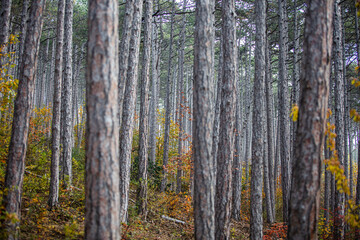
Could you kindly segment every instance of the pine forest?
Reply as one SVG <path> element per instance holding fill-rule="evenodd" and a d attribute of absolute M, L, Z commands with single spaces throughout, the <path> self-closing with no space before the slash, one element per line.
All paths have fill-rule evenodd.
<path fill-rule="evenodd" d="M 222 240 L 233 239 L 272 240 L 278 239 L 301 240 L 333 240 L 360 239 L 360 26 L 360 0 L 0 0 L 0 239 L 8 240 L 27 239 L 87 239 L 91 240 L 170 239 Z"/>

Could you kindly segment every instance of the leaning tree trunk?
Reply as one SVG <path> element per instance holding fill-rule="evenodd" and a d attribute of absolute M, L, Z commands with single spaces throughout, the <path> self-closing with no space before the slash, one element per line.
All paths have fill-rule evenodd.
<path fill-rule="evenodd" d="M 143 2 L 142 0 L 136 0 L 134 3 L 134 14 L 130 44 L 128 66 L 126 80 L 126 85 L 123 105 L 122 122 L 120 130 L 120 153 L 119 157 L 120 163 L 120 222 L 127 222 L 127 214 L 129 197 L 130 177 L 131 152 L 132 144 L 134 123 L 135 107 L 137 84 L 139 55 L 140 43 L 141 21 Z"/>
<path fill-rule="evenodd" d="M 266 4 L 265 0 L 255 0 L 255 23 L 256 27 L 255 44 L 255 71 L 253 97 L 253 118 L 257 120 L 253 122 L 252 147 L 251 190 L 250 209 L 251 207 L 250 224 L 250 239 L 262 239 L 263 237 L 262 199 L 263 181 L 263 155 L 264 151 L 263 146 L 264 145 L 263 111 L 265 75 L 265 47 L 266 25 L 265 21 L 266 17 Z"/>
<path fill-rule="evenodd" d="M 139 147 L 139 170 L 138 175 L 139 185 L 137 197 L 138 212 L 146 219 L 147 213 L 147 177 L 148 155 L 148 133 L 149 95 L 149 90 L 150 78 L 149 74 L 150 70 L 151 54 L 151 46 L 152 24 L 153 0 L 145 0 L 145 9 L 144 16 L 145 14 L 144 37 L 144 44 L 142 64 L 143 66 L 141 74 L 141 103 L 140 112 Z"/>
<path fill-rule="evenodd" d="M 193 144 L 194 172 L 194 217 L 195 239 L 200 240 L 215 240 L 214 198 L 215 194 L 214 189 L 214 181 L 213 162 L 211 153 L 212 149 L 212 133 L 213 115 L 211 101 L 213 99 L 212 82 L 213 70 L 212 72 L 213 21 L 214 17 L 213 13 L 214 9 L 214 1 L 202 0 L 196 0 L 196 12 L 194 58 L 194 72 L 193 113 L 194 117 L 193 128 Z"/>
<path fill-rule="evenodd" d="M 19 77 L 20 67 L 23 55 L 23 52 L 27 28 L 28 11 L 29 5 L 30 0 L 24 0 L 23 3 L 21 17 L 20 29 L 19 42 L 19 50 L 18 57 L 19 57 L 18 61 L 18 65 L 16 78 L 18 79 Z M 0 27 L 2 25 L 1 23 Z"/>
<path fill-rule="evenodd" d="M 45 0 L 33 0 L 30 12 L 30 20 L 28 26 L 26 37 L 26 43 L 23 54 L 24 54 L 20 74 L 18 90 L 14 105 L 14 110 L 12 130 L 6 169 L 5 182 L 4 187 L 8 190 L 4 192 L 3 201 L 4 209 L 8 214 L 12 214 L 19 220 L 21 216 L 21 199 L 23 182 L 23 178 L 25 167 L 25 161 L 31 111 L 32 96 L 33 96 L 35 80 L 35 73 L 37 65 L 37 58 L 41 35 L 43 14 L 45 6 Z M 20 222 L 15 222 L 9 218 L 5 220 L 5 230 L 8 235 L 8 239 L 19 239 L 19 228 Z"/>
<path fill-rule="evenodd" d="M 342 30 L 341 17 L 340 0 L 335 0 L 334 13 L 334 58 L 334 64 L 335 96 L 335 123 L 336 143 L 336 150 L 338 154 L 338 159 L 341 166 L 343 166 L 345 157 L 344 154 L 344 95 L 343 64 L 342 37 Z M 344 220 L 339 216 L 344 216 L 344 201 L 345 199 L 344 194 L 336 190 L 335 195 L 335 210 L 334 214 L 335 218 L 334 223 L 334 239 L 342 239 L 344 236 Z"/>
<path fill-rule="evenodd" d="M 303 69 L 300 80 L 300 95 L 299 114 L 295 145 L 293 178 L 291 191 L 288 238 L 291 239 L 317 239 L 318 218 L 320 207 L 320 189 L 321 171 L 325 129 L 326 115 L 328 102 L 330 69 L 330 61 L 332 46 L 332 24 L 333 2 L 328 0 L 310 0 L 305 19 L 304 47 L 303 62 Z"/>
<path fill-rule="evenodd" d="M 63 54 L 64 23 L 65 9 L 65 0 L 59 0 L 58 4 L 57 23 L 57 29 L 56 50 L 55 59 L 54 82 L 53 109 L 52 126 L 52 146 L 51 169 L 51 174 L 49 194 L 48 204 L 51 208 L 58 204 L 59 186 L 59 171 L 60 149 L 60 123 L 61 115 L 60 111 L 61 107 L 61 100 L 62 78 Z"/>
<path fill-rule="evenodd" d="M 118 114 L 118 30 L 118 11 L 117 0 L 89 0 L 88 26 L 89 30 L 88 35 L 88 48 L 86 77 L 87 81 L 87 114 L 88 118 L 86 132 L 87 136 L 86 147 L 85 212 L 85 239 L 120 239 L 120 214 L 119 173 L 119 161 Z"/>
<path fill-rule="evenodd" d="M 65 15 L 64 51 L 64 75 L 63 82 L 64 80 L 63 88 L 64 92 L 62 92 L 62 104 L 63 114 L 62 118 L 64 122 L 62 124 L 63 127 L 62 131 L 63 133 L 62 138 L 63 136 L 62 144 L 63 142 L 62 163 L 63 169 L 62 173 L 64 174 L 63 178 L 66 188 L 70 188 L 72 181 L 72 133 L 73 129 L 72 122 L 72 76 L 73 72 L 72 65 L 72 36 L 73 8 L 74 0 L 66 0 Z"/>
<path fill-rule="evenodd" d="M 287 68 L 286 63 L 288 46 L 287 25 L 286 0 L 278 0 L 279 8 L 279 26 L 280 30 L 279 49 L 279 87 L 280 91 L 279 100 L 279 114 L 280 142 L 281 173 L 282 179 L 283 205 L 283 218 L 284 222 L 288 222 L 288 205 L 290 193 L 290 185 L 291 187 L 290 178 L 290 170 L 291 166 L 290 159 L 290 133 L 289 114 L 288 93 L 287 72 Z"/>
<path fill-rule="evenodd" d="M 224 0 L 222 3 L 222 22 L 223 54 L 222 81 L 221 103 L 220 112 L 219 146 L 217 153 L 217 167 L 215 207 L 215 218 L 216 222 L 215 237 L 217 239 L 228 239 L 230 232 L 231 203 L 232 185 L 232 165 L 234 153 L 233 148 L 234 125 L 235 107 L 235 98 L 236 60 L 236 42 L 235 19 L 235 0 Z"/>

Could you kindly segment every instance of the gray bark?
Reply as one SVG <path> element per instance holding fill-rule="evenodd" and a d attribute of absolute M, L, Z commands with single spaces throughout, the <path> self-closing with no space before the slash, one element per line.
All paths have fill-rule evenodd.
<path fill-rule="evenodd" d="M 142 65 L 143 66 L 141 74 L 141 104 L 140 108 L 139 147 L 139 169 L 138 178 L 140 186 L 139 187 L 137 197 L 138 212 L 146 219 L 147 213 L 147 176 L 148 154 L 148 133 L 149 95 L 150 74 L 151 50 L 152 21 L 153 5 L 153 0 L 145 0 L 145 9 L 144 16 L 145 14 L 144 35 L 144 43 Z"/>
<path fill-rule="evenodd" d="M 121 127 L 124 96 L 124 91 L 125 91 L 127 71 L 130 45 L 130 36 L 131 36 L 134 11 L 134 4 L 135 0 L 127 0 L 125 8 L 125 14 L 122 27 L 122 32 L 121 41 L 119 47 L 120 52 L 119 53 L 119 80 L 118 84 L 119 98 L 118 97 L 119 105 L 119 122 Z"/>
<path fill-rule="evenodd" d="M 180 41 L 179 60 L 178 83 L 179 84 L 178 91 L 178 112 L 179 110 L 178 119 L 179 126 L 178 155 L 178 161 L 177 178 L 176 176 L 177 184 L 176 193 L 180 193 L 182 191 L 181 186 L 181 178 L 183 174 L 182 165 L 183 138 L 184 132 L 184 109 L 183 111 L 184 105 L 184 79 L 184 52 L 185 48 L 186 22 L 186 16 L 184 13 L 182 21 L 181 39 Z M 187 0 L 183 0 L 183 11 L 187 10 L 186 9 Z"/>
<path fill-rule="evenodd" d="M 221 97 L 220 118 L 219 143 L 217 157 L 217 168 L 215 206 L 215 218 L 216 222 L 215 235 L 215 239 L 229 239 L 230 235 L 230 221 L 231 213 L 232 191 L 232 166 L 234 153 L 233 149 L 235 106 L 235 98 L 236 60 L 237 53 L 236 51 L 235 10 L 235 0 L 224 0 L 222 3 L 222 33 L 223 41 L 222 45 L 223 49 L 222 86 Z"/>
<path fill-rule="evenodd" d="M 11 10 L 12 0 L 1 0 L 0 20 L 1 31 L 0 32 L 0 45 L 1 45 L 8 42 L 10 27 L 10 18 Z"/>
<path fill-rule="evenodd" d="M 211 105 L 211 100 L 213 99 L 212 78 L 212 57 L 214 9 L 214 2 L 206 0 L 196 0 L 196 11 L 194 58 L 194 73 L 193 114 L 194 118 L 193 125 L 193 141 L 194 147 L 193 151 L 194 165 L 194 217 L 195 239 L 200 240 L 215 240 L 215 235 L 214 200 L 215 194 L 214 181 L 213 162 L 211 153 L 212 149 L 213 113 Z"/>
<path fill-rule="evenodd" d="M 58 204 L 59 186 L 59 172 L 60 150 L 60 123 L 61 115 L 60 111 L 61 107 L 61 100 L 62 78 L 63 56 L 64 25 L 65 7 L 65 0 L 61 0 L 58 2 L 57 23 L 57 30 L 56 47 L 54 73 L 54 85 L 53 106 L 52 129 L 52 146 L 51 169 L 51 175 L 49 196 L 48 203 L 51 208 Z"/>
<path fill-rule="evenodd" d="M 280 150 L 282 180 L 283 204 L 283 221 L 288 223 L 288 205 L 290 193 L 290 188 L 291 184 L 290 179 L 291 170 L 290 155 L 290 131 L 289 114 L 288 91 L 287 68 L 286 61 L 287 57 L 288 45 L 287 43 L 288 39 L 287 17 L 286 4 L 286 0 L 278 0 L 279 8 L 279 27 L 280 31 L 279 48 L 279 87 L 280 91 L 279 100 L 279 116 L 280 142 L 279 140 L 281 152 Z"/>
<path fill-rule="evenodd" d="M 169 52 L 167 77 L 166 90 L 165 117 L 164 142 L 163 147 L 164 145 L 163 158 L 163 174 L 161 184 L 161 192 L 165 191 L 167 183 L 167 173 L 166 168 L 168 163 L 169 147 L 170 128 L 171 112 L 172 111 L 171 106 L 171 93 L 172 63 L 172 58 L 173 36 L 173 29 L 175 10 L 175 0 L 172 1 L 172 6 L 170 33 Z"/>
<path fill-rule="evenodd" d="M 251 190 L 250 205 L 251 210 L 250 221 L 250 238 L 259 240 L 263 239 L 262 197 L 263 183 L 263 167 L 264 155 L 263 157 L 264 149 L 263 147 L 264 143 L 264 138 L 263 115 L 263 111 L 265 75 L 265 47 L 266 25 L 265 21 L 266 17 L 266 4 L 265 0 L 257 0 L 255 3 L 255 23 L 256 27 L 255 44 L 255 71 L 253 97 L 253 118 L 257 120 L 253 123 L 252 146 Z M 269 186 L 267 186 L 267 190 L 269 190 Z M 266 191 L 266 195 L 270 194 Z M 268 200 L 267 203 L 269 205 Z"/>
<path fill-rule="evenodd" d="M 150 150 L 150 160 L 154 166 L 155 165 L 156 159 L 156 142 L 157 120 L 157 115 L 158 97 L 159 93 L 157 92 L 159 81 L 158 73 L 159 63 L 159 49 L 158 30 L 156 24 L 153 24 L 152 41 L 151 40 L 152 48 L 152 69 L 151 88 L 151 92 L 150 115 L 150 136 L 149 140 Z"/>
<path fill-rule="evenodd" d="M 62 118 L 64 122 L 62 124 L 63 128 L 62 130 L 63 134 L 62 135 L 63 139 L 62 141 L 63 145 L 62 160 L 63 171 L 61 172 L 65 175 L 63 177 L 66 188 L 70 187 L 72 183 L 72 133 L 73 129 L 72 122 L 72 76 L 73 72 L 72 65 L 72 40 L 73 4 L 74 4 L 73 0 L 66 0 L 65 15 L 65 21 L 64 44 L 64 61 L 65 61 L 63 73 L 63 82 L 62 103 L 62 107 L 63 111 L 62 114 Z"/>
<path fill-rule="evenodd" d="M 343 166 L 345 157 L 344 154 L 344 95 L 343 64 L 342 37 L 341 10 L 339 5 L 340 1 L 339 0 L 335 0 L 334 13 L 334 70 L 335 90 L 334 88 L 335 96 L 335 132 L 337 136 L 336 139 L 336 149 L 338 154 L 338 158 L 341 166 Z M 344 203 L 345 197 L 343 193 L 336 191 L 335 194 L 335 213 L 334 229 L 333 233 L 335 239 L 342 239 L 344 236 L 344 224 L 343 220 L 339 216 L 344 216 Z"/>
<path fill-rule="evenodd" d="M 142 14 L 143 2 L 142 0 L 136 0 L 134 3 L 134 13 L 133 18 L 129 52 L 128 66 L 126 78 L 126 85 L 123 105 L 122 122 L 120 133 L 120 153 L 119 157 L 120 161 L 120 222 L 127 222 L 127 215 L 129 196 L 130 172 L 131 154 L 133 135 L 134 121 L 135 107 L 138 73 L 139 52 L 140 46 L 141 18 Z"/>

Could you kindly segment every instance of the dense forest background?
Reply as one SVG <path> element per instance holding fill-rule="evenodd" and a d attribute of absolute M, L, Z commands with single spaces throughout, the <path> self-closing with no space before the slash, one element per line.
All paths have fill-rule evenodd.
<path fill-rule="evenodd" d="M 357 7 L 354 0 L 319 1 L 324 14 L 319 22 L 313 21 L 315 26 L 328 26 L 327 32 L 311 32 L 306 24 L 315 14 L 307 16 L 309 6 L 315 6 L 315 1 L 287 0 L 226 0 L 213 2 L 186 0 L 145 0 L 107 1 L 101 9 L 93 0 L 2 0 L 0 11 L 0 207 L 1 239 L 91 239 L 91 226 L 106 229 L 118 224 L 118 233 L 107 238 L 122 239 L 283 239 L 294 233 L 296 224 L 316 225 L 307 239 L 355 239 L 359 233 L 360 178 L 359 79 L 360 44 Z M 295 160 L 310 155 L 300 147 L 308 135 L 302 133 L 301 115 L 327 122 L 313 131 L 315 149 L 319 149 L 317 161 L 300 163 Z M 299 221 L 295 219 L 294 209 L 300 208 L 299 201 L 308 202 L 310 207 Z M 197 213 L 215 221 L 213 225 L 200 222 Z M 302 196 L 295 187 L 309 179 Z M 318 71 L 312 83 L 310 71 L 312 63 Z M 307 113 L 316 107 L 320 105 L 319 115 Z M 210 238 L 201 226 L 211 226 Z M 305 94 L 314 86 L 316 97 Z M 200 25 L 210 15 L 210 25 Z M 309 107 L 303 97 L 316 102 Z M 210 73 L 206 81 L 200 79 L 203 73 Z M 203 11 L 202 4 L 209 7 L 207 16 Z M 108 76 L 116 81 L 101 83 Z M 119 198 L 115 207 L 109 203 L 115 198 Z M 87 211 L 101 206 L 96 214 Z M 209 47 L 205 55 L 201 51 L 204 46 Z M 105 225 L 87 220 L 95 218 Z M 201 125 L 199 115 L 207 121 Z M 101 204 L 108 201 L 107 209 Z M 118 195 L 112 195 L 115 187 Z"/>

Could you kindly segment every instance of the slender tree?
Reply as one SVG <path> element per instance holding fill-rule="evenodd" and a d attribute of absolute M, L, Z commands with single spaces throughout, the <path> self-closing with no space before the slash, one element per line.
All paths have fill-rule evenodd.
<path fill-rule="evenodd" d="M 333 40 L 334 48 L 334 76 L 335 86 L 334 90 L 335 94 L 335 123 L 336 143 L 336 148 L 338 156 L 341 166 L 343 166 L 345 157 L 344 154 L 344 96 L 343 63 L 342 33 L 341 14 L 341 9 L 339 0 L 334 0 L 334 36 Z M 333 232 L 335 239 L 342 239 L 344 236 L 344 221 L 340 216 L 344 216 L 344 202 L 345 198 L 344 194 L 336 190 L 335 193 L 334 231 Z"/>
<path fill-rule="evenodd" d="M 52 141 L 51 174 L 50 187 L 48 204 L 51 207 L 55 206 L 58 202 L 59 184 L 59 172 L 60 150 L 60 121 L 61 115 L 60 111 L 61 107 L 62 71 L 63 61 L 63 49 L 64 27 L 65 5 L 65 0 L 61 0 L 58 2 L 57 23 L 57 32 L 56 47 L 55 60 L 54 83 L 53 108 L 52 127 Z"/>
<path fill-rule="evenodd" d="M 169 153 L 169 146 L 170 132 L 171 110 L 171 91 L 172 65 L 173 31 L 174 20 L 175 10 L 175 0 L 172 0 L 172 7 L 170 27 L 170 32 L 169 53 L 168 62 L 167 81 L 166 86 L 165 113 L 164 142 L 163 147 L 164 145 L 163 156 L 163 174 L 161 184 L 161 191 L 165 191 L 167 183 L 167 172 L 166 168 L 168 163 Z"/>
<path fill-rule="evenodd" d="M 255 72 L 253 97 L 253 118 L 255 119 L 253 128 L 252 141 L 252 153 L 251 186 L 251 199 L 250 206 L 251 210 L 250 221 L 250 239 L 263 239 L 262 199 L 263 175 L 263 154 L 264 150 L 263 147 L 264 143 L 263 132 L 263 102 L 264 96 L 263 96 L 265 80 L 265 47 L 266 25 L 265 21 L 266 17 L 266 4 L 265 0 L 255 0 L 255 23 L 256 27 L 255 44 Z"/>
<path fill-rule="evenodd" d="M 148 154 L 148 133 L 149 95 L 149 90 L 150 78 L 149 74 L 150 70 L 151 54 L 151 45 L 152 23 L 153 0 L 145 0 L 145 9 L 144 16 L 145 14 L 144 37 L 144 44 L 142 64 L 143 66 L 141 74 L 141 97 L 140 118 L 139 141 L 139 171 L 138 178 L 140 186 L 138 190 L 137 200 L 138 204 L 138 210 L 141 215 L 146 219 L 147 211 L 147 176 Z"/>
<path fill-rule="evenodd" d="M 289 239 L 317 239 L 318 218 L 320 206 L 320 185 L 322 152 L 324 141 L 325 125 L 329 91 L 330 65 L 330 59 L 332 47 L 332 25 L 333 1 L 323 0 L 321 1 L 307 0 L 308 8 L 306 14 L 304 41 L 303 70 L 300 79 L 300 88 L 301 86 L 300 98 L 299 117 L 295 143 L 293 179 L 291 192 L 289 225 L 288 236 Z"/>
<path fill-rule="evenodd" d="M 62 157 L 63 175 L 64 182 L 66 187 L 70 188 L 72 181 L 72 132 L 73 128 L 72 123 L 72 77 L 73 73 L 72 62 L 72 36 L 73 8 L 74 0 L 66 0 L 65 13 L 65 21 L 64 44 L 64 63 L 63 79 L 62 106 L 62 117 L 63 121 L 62 126 L 62 142 L 63 146 Z"/>
<path fill-rule="evenodd" d="M 86 151 L 85 218 L 85 239 L 120 239 L 120 214 L 119 173 L 119 164 L 118 155 L 119 151 L 118 124 L 118 67 L 118 5 L 116 0 L 89 0 L 88 25 L 89 30 L 88 34 L 87 63 L 86 77 L 87 81 L 87 114 L 88 118 L 86 132 L 87 136 L 86 147 Z"/>
<path fill-rule="evenodd" d="M 232 199 L 232 165 L 234 153 L 233 148 L 234 125 L 235 107 L 235 98 L 236 60 L 236 53 L 235 8 L 235 0 L 224 0 L 222 3 L 222 22 L 223 54 L 222 81 L 221 106 L 220 109 L 220 120 L 219 145 L 217 155 L 216 187 L 215 208 L 216 229 L 215 236 L 216 239 L 228 239 L 230 232 L 231 203 Z"/>
<path fill-rule="evenodd" d="M 283 203 L 283 218 L 284 222 L 288 222 L 288 205 L 290 193 L 290 171 L 291 167 L 290 158 L 290 132 L 289 115 L 287 70 L 286 60 L 287 56 L 288 47 L 287 40 L 288 42 L 287 29 L 287 21 L 286 0 L 278 0 L 279 12 L 279 27 L 280 31 L 279 48 L 280 51 L 279 56 L 279 110 L 280 146 L 281 170 L 282 181 Z"/>
<path fill-rule="evenodd" d="M 126 85 L 123 105 L 122 122 L 120 130 L 120 153 L 119 157 L 120 163 L 120 218 L 121 222 L 127 222 L 127 215 L 129 196 L 130 176 L 131 153 L 134 123 L 135 106 L 138 72 L 139 52 L 140 44 L 141 21 L 143 2 L 142 0 L 136 0 L 134 3 L 134 12 L 130 44 L 128 64 L 126 79 Z"/>
<path fill-rule="evenodd" d="M 212 81 L 212 69 L 213 23 L 214 1 L 204 0 L 196 0 L 196 12 L 194 58 L 194 74 L 193 113 L 194 117 L 193 128 L 193 141 L 194 147 L 193 151 L 194 165 L 194 213 L 195 239 L 200 240 L 215 240 L 214 198 L 215 194 L 214 189 L 214 181 L 213 162 L 211 153 L 212 149 L 212 138 L 213 111 L 210 103 L 213 98 Z"/>
<path fill-rule="evenodd" d="M 35 74 L 37 67 L 37 59 L 42 29 L 42 22 L 45 5 L 45 0 L 33 0 L 30 11 L 30 19 L 28 23 L 28 27 L 26 37 L 26 44 L 24 48 L 22 65 L 20 69 L 18 90 L 14 105 L 14 110 L 12 130 L 6 169 L 5 182 L 5 189 L 3 199 L 4 210 L 9 214 L 14 214 L 18 220 L 21 216 L 21 203 L 23 180 L 28 137 L 32 98 L 34 90 L 35 80 Z M 5 230 L 8 235 L 8 239 L 19 239 L 19 221 L 11 221 L 11 217 L 5 220 Z"/>

